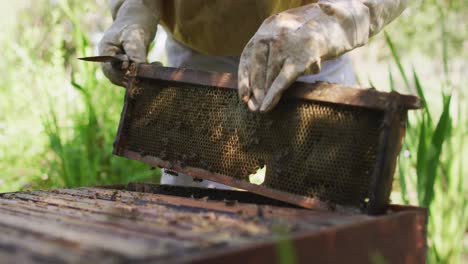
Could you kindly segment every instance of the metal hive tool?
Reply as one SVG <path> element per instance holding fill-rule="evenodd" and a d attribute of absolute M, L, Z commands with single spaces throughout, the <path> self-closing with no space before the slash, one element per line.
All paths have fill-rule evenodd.
<path fill-rule="evenodd" d="M 132 64 L 127 72 L 128 81 L 124 106 L 114 150 L 115 154 L 202 179 L 214 181 L 307 208 L 331 208 L 338 206 L 358 208 L 370 214 L 379 214 L 384 212 L 388 203 L 396 161 L 404 134 L 407 110 L 420 108 L 421 104 L 417 97 L 377 91 L 373 89 L 358 89 L 326 83 L 308 84 L 297 82 L 290 87 L 277 107 L 269 114 L 252 113 L 239 101 L 237 93 L 237 77 L 231 74 L 162 67 L 150 64 Z M 266 165 L 265 181 L 260 185 L 250 184 L 248 176 Z"/>

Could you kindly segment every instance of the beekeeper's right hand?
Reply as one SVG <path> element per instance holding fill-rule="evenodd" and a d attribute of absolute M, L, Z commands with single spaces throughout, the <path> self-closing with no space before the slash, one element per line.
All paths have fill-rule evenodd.
<path fill-rule="evenodd" d="M 99 56 L 112 56 L 118 54 L 126 54 L 131 62 L 142 63 L 147 62 L 147 55 L 149 46 L 155 35 L 160 16 L 158 11 L 159 1 L 151 0 L 110 0 L 112 14 L 114 21 L 110 28 L 106 31 L 102 39 L 99 44 Z M 112 66 L 111 63 L 104 63 L 102 67 L 105 75 L 112 83 L 120 86 L 124 86 L 123 82 L 124 72 L 116 66 Z"/>

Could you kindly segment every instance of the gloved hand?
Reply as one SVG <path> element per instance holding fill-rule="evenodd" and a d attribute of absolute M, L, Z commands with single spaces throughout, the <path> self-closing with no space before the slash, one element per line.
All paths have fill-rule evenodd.
<path fill-rule="evenodd" d="M 104 56 L 104 55 L 111 56 L 118 54 L 126 54 L 131 61 L 139 63 L 146 62 L 148 48 L 156 33 L 157 25 L 159 22 L 159 1 L 129 0 L 111 0 L 111 6 L 112 14 L 114 21 L 110 28 L 106 31 L 102 39 L 99 44 L 99 55 Z M 104 63 L 102 67 L 105 75 L 113 83 L 117 85 L 124 86 L 123 82 L 124 72 L 117 67 L 111 65 L 111 63 Z"/>
<path fill-rule="evenodd" d="M 239 96 L 248 106 L 251 111 L 269 112 L 278 102 L 283 92 L 301 75 L 319 73 L 322 60 L 333 59 L 348 51 L 365 44 L 369 38 L 377 33 L 403 11 L 406 5 L 406 0 L 321 0 L 316 3 L 285 11 L 270 17 L 266 19 L 244 49 L 241 56 L 238 73 Z"/>

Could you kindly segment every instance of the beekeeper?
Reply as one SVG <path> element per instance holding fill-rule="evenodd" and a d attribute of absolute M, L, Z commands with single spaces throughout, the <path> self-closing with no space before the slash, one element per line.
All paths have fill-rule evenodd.
<path fill-rule="evenodd" d="M 167 66 L 192 68 L 222 72 L 238 72 L 239 96 L 251 111 L 267 112 L 274 108 L 289 85 L 298 79 L 305 82 L 325 81 L 350 85 L 355 83 L 354 73 L 350 59 L 345 53 L 368 42 L 369 38 L 376 34 L 386 25 L 402 13 L 406 5 L 407 0 L 189 0 L 175 0 L 169 1 L 159 0 L 111 0 L 111 11 L 114 21 L 101 40 L 99 47 L 99 55 L 127 54 L 132 61 L 142 63 L 147 61 L 148 48 L 155 36 L 157 27 L 160 23 L 169 34 L 165 45 L 168 62 Z M 115 84 L 122 85 L 122 72 L 106 63 L 103 67 L 105 75 Z M 183 184 L 193 180 L 163 176 L 163 182 Z M 205 181 L 204 185 L 213 185 Z"/>

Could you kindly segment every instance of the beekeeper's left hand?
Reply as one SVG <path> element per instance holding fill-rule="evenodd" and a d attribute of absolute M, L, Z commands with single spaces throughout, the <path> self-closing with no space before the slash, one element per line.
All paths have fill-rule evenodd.
<path fill-rule="evenodd" d="M 270 17 L 266 19 L 255 34 L 250 40 L 242 53 L 239 66 L 239 96 L 248 106 L 251 111 L 269 112 L 277 104 L 285 90 L 301 75 L 319 73 L 322 61 L 335 58 L 348 51 L 367 43 L 368 39 L 400 14 L 406 6 L 406 0 L 321 0 L 316 3 L 285 11 Z"/>

